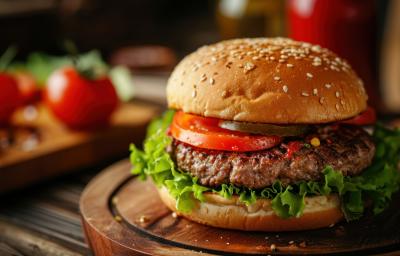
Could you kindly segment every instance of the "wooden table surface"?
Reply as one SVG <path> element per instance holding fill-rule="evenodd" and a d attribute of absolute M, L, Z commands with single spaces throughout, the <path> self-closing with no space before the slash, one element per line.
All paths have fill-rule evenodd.
<path fill-rule="evenodd" d="M 2 205 L 0 209 L 0 255 L 91 255 L 90 250 L 85 242 L 81 226 L 78 205 L 81 192 L 92 177 L 107 164 L 104 164 L 75 174 L 57 178 L 53 180 L 22 191 L 7 194 L 1 197 Z"/>

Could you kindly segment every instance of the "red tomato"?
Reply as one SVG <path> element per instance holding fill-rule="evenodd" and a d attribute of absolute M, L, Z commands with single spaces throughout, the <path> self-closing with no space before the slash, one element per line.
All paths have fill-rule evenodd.
<path fill-rule="evenodd" d="M 170 127 L 170 132 L 173 137 L 178 140 L 197 147 L 209 149 L 232 151 L 238 151 L 242 152 L 249 151 L 255 151 L 270 148 L 280 143 L 282 139 L 278 136 L 268 136 L 256 135 L 224 129 L 218 126 L 219 119 L 213 118 L 208 118 L 184 113 L 181 111 L 176 113 Z"/>
<path fill-rule="evenodd" d="M 375 123 L 376 121 L 376 114 L 375 110 L 371 107 L 367 107 L 367 109 L 363 112 L 357 116 L 347 120 L 346 120 L 339 122 L 345 124 L 358 125 L 370 125 Z"/>
<path fill-rule="evenodd" d="M 18 106 L 20 102 L 20 95 L 16 81 L 13 77 L 5 73 L 0 73 L 0 125 L 4 125 L 7 124 L 11 116 L 14 111 Z"/>
<path fill-rule="evenodd" d="M 16 71 L 18 72 L 14 73 L 14 78 L 16 79 L 18 87 L 20 91 L 22 103 L 23 105 L 27 105 L 35 103 L 41 100 L 41 91 L 37 85 L 37 84 L 34 77 L 29 73 L 24 71 Z"/>
<path fill-rule="evenodd" d="M 77 70 L 71 67 L 67 67 L 56 71 L 49 77 L 45 93 L 46 102 L 48 106 L 58 118 L 71 128 L 82 129 L 92 129 L 101 126 L 106 126 L 109 122 L 112 113 L 116 108 L 118 104 L 118 98 L 114 87 L 108 77 L 104 77 L 96 79 L 88 79 L 80 75 Z"/>

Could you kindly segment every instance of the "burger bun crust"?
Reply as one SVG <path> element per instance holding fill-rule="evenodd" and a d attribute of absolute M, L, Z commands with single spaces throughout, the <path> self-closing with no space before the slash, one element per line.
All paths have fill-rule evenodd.
<path fill-rule="evenodd" d="M 167 89 L 167 100 L 170 108 L 181 110 L 185 112 L 207 117 L 213 117 L 221 119 L 248 122 L 286 124 L 328 123 L 353 117 L 365 110 L 367 106 L 367 97 L 361 80 L 346 61 L 342 59 L 332 52 L 319 46 L 282 38 L 254 38 L 252 39 L 238 39 L 225 41 L 215 44 L 202 47 L 182 60 L 174 70 L 168 82 Z"/>

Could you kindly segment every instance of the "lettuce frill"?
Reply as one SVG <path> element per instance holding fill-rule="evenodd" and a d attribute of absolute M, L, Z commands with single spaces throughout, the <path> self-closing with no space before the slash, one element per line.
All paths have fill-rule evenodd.
<path fill-rule="evenodd" d="M 238 195 L 241 202 L 250 205 L 260 198 L 272 200 L 272 208 L 277 215 L 283 218 L 298 217 L 302 215 L 305 205 L 305 196 L 324 195 L 336 193 L 340 196 L 343 213 L 348 221 L 360 218 L 364 214 L 366 198 L 372 202 L 372 209 L 374 214 L 379 214 L 388 206 L 393 193 L 399 189 L 400 181 L 400 174 L 397 168 L 400 156 L 400 130 L 389 130 L 379 124 L 375 126 L 373 137 L 376 145 L 376 153 L 372 165 L 365 170 L 360 176 L 350 177 L 345 177 L 328 165 L 323 171 L 324 177 L 320 182 L 310 181 L 284 186 L 277 180 L 272 186 L 259 190 L 254 190 L 235 186 L 231 184 L 224 184 L 218 188 L 211 188 L 198 184 L 198 179 L 178 170 L 170 156 L 165 149 L 171 144 L 172 140 L 166 133 L 174 114 L 174 111 L 167 111 L 162 118 L 155 120 L 150 124 L 144 146 L 143 151 L 132 145 L 130 159 L 133 166 L 132 173 L 145 180 L 149 175 L 157 186 L 165 186 L 171 195 L 176 199 L 177 209 L 182 212 L 189 212 L 193 209 L 195 200 L 204 201 L 203 192 L 211 191 L 227 198 Z"/>

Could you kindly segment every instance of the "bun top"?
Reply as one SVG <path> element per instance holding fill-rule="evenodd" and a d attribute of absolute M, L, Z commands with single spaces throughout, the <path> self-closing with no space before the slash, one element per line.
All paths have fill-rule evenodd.
<path fill-rule="evenodd" d="M 255 38 L 253 39 L 238 39 L 223 41 L 212 45 L 204 46 L 186 57 L 177 65 L 168 82 L 167 89 L 167 99 L 169 107 L 198 115 L 236 121 L 285 124 L 308 123 L 326 123 L 354 117 L 367 108 L 367 97 L 361 80 L 346 61 L 340 58 L 332 52 L 319 46 L 283 38 Z"/>

